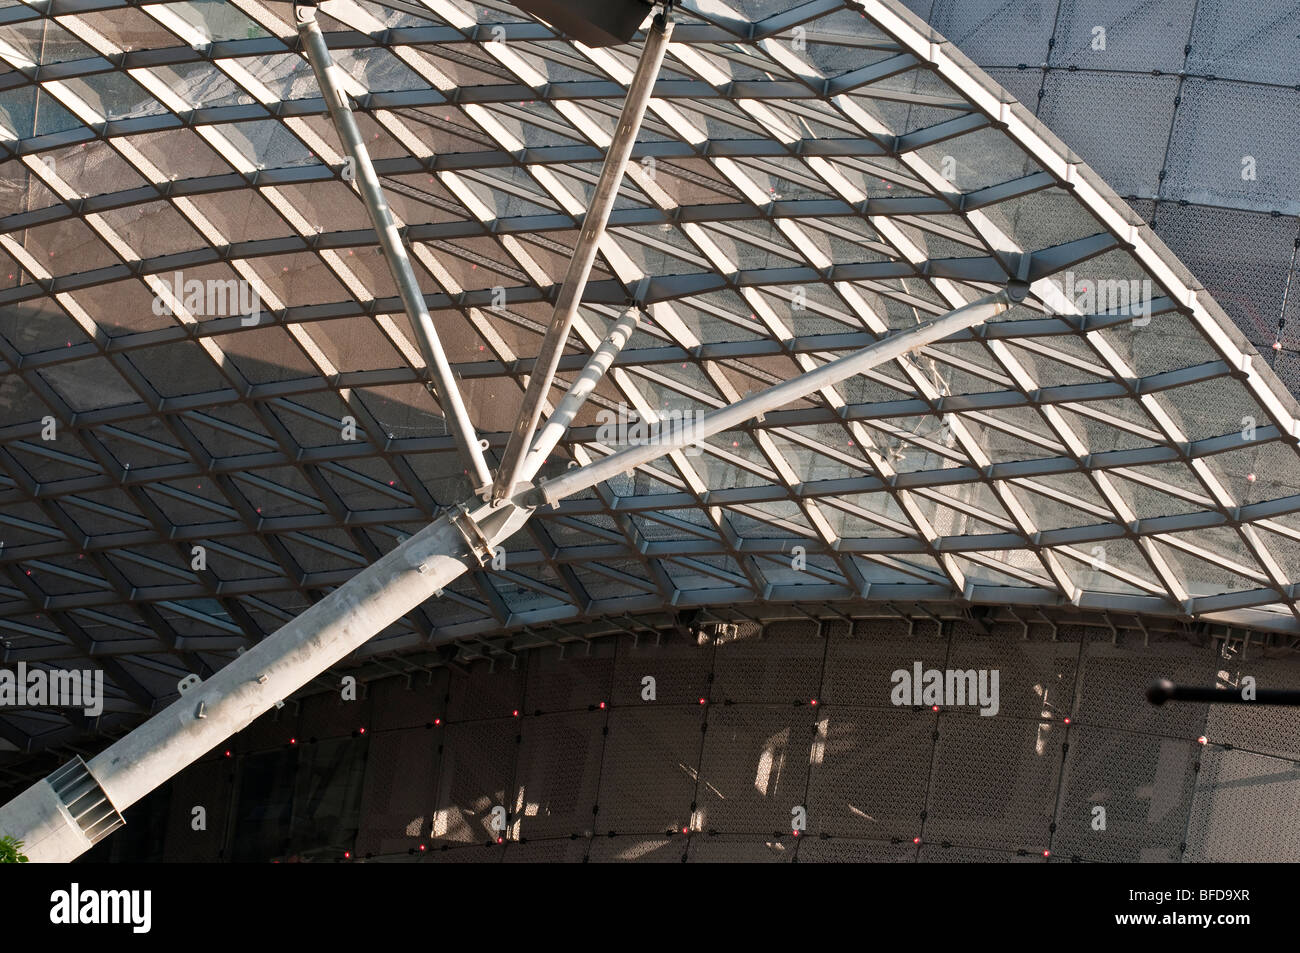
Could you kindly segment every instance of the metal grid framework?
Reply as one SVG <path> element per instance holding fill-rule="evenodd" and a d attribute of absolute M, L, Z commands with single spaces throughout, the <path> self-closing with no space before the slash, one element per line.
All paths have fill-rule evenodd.
<path fill-rule="evenodd" d="M 1293 483 L 1300 409 L 1228 319 L 1136 215 L 1092 171 L 943 38 L 894 2 L 823 0 L 734 10 L 710 0 L 678 9 L 676 30 L 555 385 L 562 389 L 630 303 L 644 320 L 543 473 L 553 476 L 613 451 L 594 413 L 626 406 L 645 420 L 717 408 L 1022 278 L 1033 294 L 997 320 L 895 361 L 540 512 L 508 546 L 504 568 L 476 570 L 362 649 L 370 657 L 675 607 L 856 601 L 1068 607 L 1192 618 L 1289 633 L 1300 631 L 1300 492 Z M 397 298 L 297 38 L 289 4 L 40 0 L 0 8 L 0 146 L 5 152 L 0 253 L 0 618 L 5 662 L 103 668 L 110 685 L 109 713 L 144 714 L 175 695 L 178 678 L 217 669 L 470 492 Z M 503 449 L 635 61 L 635 48 L 585 49 L 502 4 L 331 0 L 320 16 L 366 137 L 491 458 Z M 264 313 L 207 315 L 170 292 L 174 274 L 251 285 Z M 0 738 L 23 749 L 87 727 L 62 713 L 24 711 L 0 717 Z M 1150 311 L 1080 308 L 1069 293 L 1092 281 L 1151 281 Z M 206 569 L 193 570 L 193 546 L 205 547 Z"/>

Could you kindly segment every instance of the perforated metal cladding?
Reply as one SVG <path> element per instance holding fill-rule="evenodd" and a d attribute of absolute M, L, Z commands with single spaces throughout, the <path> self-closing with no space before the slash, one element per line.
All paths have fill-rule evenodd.
<path fill-rule="evenodd" d="M 1152 643 L 1144 648 L 1141 643 L 1113 645 L 1106 641 L 1090 641 L 1084 647 L 1077 714 L 1079 723 L 1191 739 L 1198 737 L 1203 731 L 1207 709 L 1205 704 L 1182 703 L 1156 708 L 1146 701 L 1144 691 L 1155 679 L 1168 678 L 1179 684 L 1210 685 L 1215 670 L 1212 651 L 1208 646 L 1174 643 Z"/>
<path fill-rule="evenodd" d="M 1152 679 L 1166 675 L 1186 684 L 1240 684 L 1240 674 L 1254 672 L 1261 687 L 1295 686 L 1300 661 L 1254 658 L 1194 640 L 1141 641 L 1141 635 L 1122 629 L 1114 647 L 1107 631 L 1076 624 L 1022 626 L 994 623 L 987 637 L 966 624 L 922 622 L 910 641 L 894 623 L 831 627 L 827 651 L 842 695 L 866 676 L 888 688 L 890 667 L 910 667 L 920 648 L 927 668 L 999 668 L 1000 713 L 986 718 L 975 708 L 894 707 L 885 695 L 869 708 L 826 700 L 795 706 L 778 687 L 768 704 L 644 701 L 637 690 L 607 708 L 448 723 L 432 729 L 380 730 L 332 742 L 344 755 L 365 756 L 365 778 L 354 856 L 427 862 L 632 861 L 664 862 L 757 861 L 1041 862 L 1047 848 L 1055 861 L 1177 861 L 1186 842 L 1193 859 L 1300 858 L 1290 791 L 1299 784 L 1296 764 L 1255 753 L 1289 751 L 1296 757 L 1297 725 L 1279 709 L 1218 706 L 1207 723 L 1205 705 L 1149 706 L 1142 693 Z M 221 777 L 244 762 L 205 761 L 181 775 L 172 793 L 166 856 L 216 858 L 231 794 Z M 409 719 L 414 695 L 400 676 L 370 685 L 375 724 Z M 338 843 L 322 804 L 308 829 L 296 820 L 286 841 L 272 829 L 263 835 L 268 852 Z M 300 756 L 303 767 L 275 787 L 308 804 L 313 796 L 304 776 L 339 760 L 316 761 L 316 745 L 253 758 Z M 524 685 L 478 665 L 459 685 L 463 697 L 501 700 L 500 685 Z M 699 678 L 715 649 L 674 647 L 672 663 Z M 208 839 L 185 828 L 196 791 L 210 800 Z M 505 844 L 485 848 L 493 806 L 510 811 Z M 821 660 L 807 654 L 783 661 L 793 678 L 812 678 Z M 793 806 L 806 809 L 808 829 L 797 840 L 789 832 Z M 1057 673 L 1059 698 L 1050 690 L 1045 706 L 1034 687 Z M 657 653 L 647 649 L 628 670 L 635 674 Z M 1233 744 L 1238 760 L 1225 760 L 1219 743 Z M 1105 808 L 1105 829 L 1094 828 L 1096 807 Z M 544 671 L 524 654 L 520 670 Z M 561 678 L 556 692 L 572 691 L 574 680 Z M 1253 823 L 1268 833 L 1234 834 Z"/>
<path fill-rule="evenodd" d="M 971 58 L 982 65 L 1015 65 L 1023 62 L 1038 63 L 1046 58 L 1048 40 L 1056 13 L 1056 3 L 1036 0 L 1021 4 L 1008 4 L 1002 0 L 936 0 L 928 18 L 930 23 Z"/>
<path fill-rule="evenodd" d="M 363 793 L 361 815 L 355 851 L 358 855 L 403 852 L 425 841 L 430 831 L 432 811 L 436 791 L 438 756 L 436 749 L 443 732 L 416 728 L 377 732 L 369 740 L 368 762 Z M 397 703 L 401 696 L 389 693 L 388 697 Z"/>
<path fill-rule="evenodd" d="M 515 838 L 567 836 L 590 828 L 598 795 L 604 740 L 605 712 L 548 715 L 526 718 L 521 729 L 522 737 L 510 811 L 519 818 Z"/>
<path fill-rule="evenodd" d="M 703 714 L 698 707 L 616 710 L 611 713 L 600 787 L 599 812 L 593 821 L 597 832 L 653 833 L 679 829 L 689 825 L 696 784 L 696 766 L 699 762 Z"/>
<path fill-rule="evenodd" d="M 681 863 L 687 849 L 687 838 L 681 835 L 670 837 L 661 835 L 657 837 L 597 837 L 589 842 L 589 860 L 594 863 L 624 862 Z"/>
<path fill-rule="evenodd" d="M 1278 210 L 1289 215 L 1300 213 L 1300 201 L 1294 193 L 1294 143 L 1300 139 L 1300 90 L 1197 79 L 1189 77 L 1182 86 L 1182 98 L 1170 146 L 1168 189 L 1171 196 L 1199 203 L 1265 210 Z M 1243 178 L 1243 158 L 1249 156 L 1255 159 L 1255 179 Z"/>
<path fill-rule="evenodd" d="M 941 845 L 931 844 L 923 844 L 918 853 L 918 863 L 1046 863 L 1047 859 L 1040 851 L 1004 851 L 972 848 L 953 844 L 946 848 Z"/>
<path fill-rule="evenodd" d="M 481 718 L 498 718 L 520 709 L 523 703 L 525 674 L 522 668 L 512 669 L 504 665 L 497 666 L 494 670 L 488 662 L 480 661 L 473 664 L 468 675 L 456 670 L 452 673 L 448 688 L 447 717 L 449 721 L 462 721 Z"/>
<path fill-rule="evenodd" d="M 870 839 L 911 838 L 920 835 L 933 750 L 936 715 L 927 709 L 870 710 L 835 706 L 821 713 L 812 751 L 809 790 L 809 828 L 811 834 Z"/>
<path fill-rule="evenodd" d="M 164 846 L 163 862 L 215 862 L 222 859 L 220 854 L 224 845 L 233 788 L 232 775 L 235 767 L 229 759 L 200 761 L 178 776 L 173 783 Z M 206 814 L 206 830 L 194 830 L 194 807 L 203 807 Z"/>
<path fill-rule="evenodd" d="M 1195 779 L 1193 767 L 1200 747 L 1192 740 L 1090 726 L 1073 725 L 1069 732 L 1070 751 L 1063 773 L 1054 852 L 1091 861 L 1176 861 L 1179 857 Z M 1094 809 L 1104 808 L 1104 815 Z"/>
<path fill-rule="evenodd" d="M 1300 35 L 1300 9 L 1286 0 L 1199 0 L 1188 62 L 1189 70 L 1229 78 L 1293 86 L 1300 83 L 1300 64 L 1295 55 L 1294 39 Z"/>
<path fill-rule="evenodd" d="M 1013 96 L 1018 101 L 1024 104 L 1031 110 L 1035 108 L 1039 100 L 1039 94 L 1045 74 L 1039 69 L 1027 67 L 1025 69 L 1013 68 L 991 68 L 987 70 L 990 76 Z"/>
<path fill-rule="evenodd" d="M 294 784 L 292 817 L 290 826 L 289 851 L 307 857 L 313 857 L 324 851 L 329 856 L 338 856 L 355 843 L 359 827 L 369 744 L 365 739 L 341 738 L 321 741 L 301 749 Z"/>
<path fill-rule="evenodd" d="M 295 703 L 289 703 L 280 709 L 272 709 L 257 719 L 235 737 L 235 747 L 242 752 L 255 752 L 281 746 L 300 734 L 299 727 L 302 705 Z"/>
<path fill-rule="evenodd" d="M 907 623 L 887 622 L 869 626 L 858 622 L 851 634 L 833 639 L 827 649 L 822 692 L 826 704 L 880 707 L 891 707 L 892 672 L 901 669 L 910 670 L 915 661 L 921 661 L 924 668 L 945 667 L 948 649 L 948 637 L 936 625 L 922 621 L 915 626 L 915 636 L 909 637 Z"/>
<path fill-rule="evenodd" d="M 1022 721 L 1003 716 L 983 717 L 974 713 L 944 712 L 938 720 L 938 735 L 928 797 L 923 839 L 949 841 L 975 847 L 1018 847 L 1042 849 L 1049 841 L 1062 755 L 1064 726 L 1058 723 Z"/>
<path fill-rule="evenodd" d="M 719 639 L 716 645 L 711 699 L 737 702 L 765 702 L 780 697 L 807 702 L 815 696 L 821 675 L 820 666 L 826 644 L 814 623 L 787 622 L 769 625 L 760 637 L 757 633 L 734 639 Z"/>
<path fill-rule="evenodd" d="M 719 835 L 715 836 L 696 836 L 691 838 L 687 854 L 688 862 L 757 863 L 788 863 L 794 858 L 796 843 L 794 836 L 788 835 L 781 839 L 757 840 L 751 837 Z"/>
<path fill-rule="evenodd" d="M 972 634 L 964 637 L 954 636 L 946 667 L 957 670 L 998 671 L 998 715 L 1017 718 L 1064 718 L 1073 710 L 1078 646 L 1069 642 L 1026 641 L 1016 633 L 1003 629 L 995 639 Z"/>
<path fill-rule="evenodd" d="M 1046 79 L 1038 115 L 1059 137 L 1104 177 L 1117 192 L 1124 194 L 1155 195 L 1159 186 L 1159 174 L 1167 142 L 1178 82 L 1177 77 L 1052 72 Z M 1123 149 L 1113 148 L 1117 133 L 1126 142 Z"/>
<path fill-rule="evenodd" d="M 448 674 L 447 669 L 437 669 L 430 673 L 417 672 L 409 678 L 382 679 L 371 684 L 368 690 L 373 693 L 370 730 L 374 733 L 390 729 L 422 727 L 443 714 Z"/>
<path fill-rule="evenodd" d="M 491 828 L 493 807 L 511 808 L 506 801 L 506 792 L 511 789 L 515 763 L 517 723 L 514 719 L 499 720 L 448 725 L 444 735 L 437 792 L 432 825 L 432 835 L 435 840 L 482 842 L 497 836 Z"/>
<path fill-rule="evenodd" d="M 609 699 L 614 664 L 613 657 L 614 643 L 607 643 L 592 650 L 605 657 L 586 657 L 580 647 L 570 647 L 571 657 L 562 658 L 560 648 L 548 648 L 529 653 L 527 669 L 524 710 L 531 714 L 538 710 L 549 712 L 582 709 Z"/>
<path fill-rule="evenodd" d="M 507 849 L 506 845 L 480 843 L 464 845 L 448 845 L 446 850 L 439 848 L 425 853 L 420 859 L 421 863 L 502 863 Z"/>
<path fill-rule="evenodd" d="M 666 639 L 657 646 L 653 638 L 644 638 L 635 646 L 630 636 L 619 640 L 615 663 L 611 697 L 614 705 L 646 704 L 642 694 L 647 687 L 643 680 L 648 676 L 652 678 L 656 702 L 660 704 L 698 704 L 698 698 L 708 696 L 714 654 L 712 646 L 701 646 Z"/>
<path fill-rule="evenodd" d="M 1245 751 L 1208 747 L 1202 755 L 1187 833 L 1187 861 L 1244 861 L 1259 862 L 1294 861 L 1300 854 L 1300 767 L 1295 761 L 1278 759 Z"/>
<path fill-rule="evenodd" d="M 298 731 L 303 737 L 332 738 L 347 736 L 361 728 L 366 727 L 370 710 L 370 698 L 358 685 L 355 700 L 344 700 L 341 691 L 337 693 L 332 692 L 308 697 L 302 703 Z"/>
<path fill-rule="evenodd" d="M 701 765 L 698 794 L 699 828 L 727 833 L 771 833 L 791 829 L 792 809 L 804 805 L 815 712 L 807 707 L 737 705 L 711 709 Z"/>
<path fill-rule="evenodd" d="M 1196 0 L 1164 0 L 1158 4 L 1147 0 L 1061 0 L 1055 31 L 1056 40 L 1051 57 L 1052 64 L 1072 65 L 1082 69 L 1115 70 L 1159 70 L 1177 72 L 1184 60 L 1184 47 L 1190 32 Z"/>
<path fill-rule="evenodd" d="M 800 863 L 811 862 L 846 863 L 912 863 L 916 862 L 917 848 L 910 842 L 896 844 L 885 842 L 839 839 L 823 840 L 816 838 L 803 838 L 798 845 L 796 855 Z"/>
<path fill-rule="evenodd" d="M 526 843 L 508 842 L 501 862 L 506 863 L 581 863 L 587 852 L 587 841 L 583 840 L 575 841 L 566 836 L 560 840 L 530 841 Z"/>
<path fill-rule="evenodd" d="M 1247 749 L 1255 753 L 1300 760 L 1300 711 L 1293 707 L 1276 706 L 1258 707 L 1247 705 L 1216 705 L 1210 707 L 1203 734 L 1212 742 Z M 1220 655 L 1219 670 L 1214 683 L 1220 687 L 1241 691 L 1245 688 L 1244 676 L 1254 677 L 1256 689 L 1295 689 L 1300 686 L 1300 660 L 1286 657 L 1268 659 L 1251 657 L 1249 652 L 1245 658 L 1237 657 L 1225 661 Z"/>
<path fill-rule="evenodd" d="M 1195 274 L 1254 345 L 1267 355 L 1275 337 L 1290 263 L 1294 253 L 1298 227 L 1295 218 L 1277 218 L 1261 213 L 1179 206 L 1167 203 L 1161 205 L 1154 226 L 1156 232 Z M 1294 329 L 1288 337 L 1291 341 L 1300 329 Z"/>
<path fill-rule="evenodd" d="M 1294 54 L 1295 37 L 1300 34 L 1300 11 L 1291 0 L 1166 0 L 1065 0 L 1026 4 L 1023 12 L 954 0 L 923 1 L 907 5 L 942 31 L 999 83 L 1049 124 L 1055 134 L 1109 181 L 1119 194 L 1165 198 L 1156 217 L 1157 231 L 1258 347 L 1270 347 L 1288 262 L 1274 254 L 1284 244 L 1288 257 L 1297 232 L 1300 201 L 1295 194 L 1293 144 L 1300 139 L 1296 86 L 1300 83 L 1300 61 Z M 1300 389 L 1300 362 L 1291 354 L 1265 355 L 1292 393 Z M 1242 219 L 1234 209 L 1283 213 L 1283 220 Z M 1300 296 L 1292 294 L 1288 327 L 1300 325 Z M 1255 179 L 1242 178 L 1244 157 L 1255 158 Z M 1154 211 L 1148 204 L 1129 202 L 1149 222 Z M 1105 49 L 1095 49 L 1097 26 L 1105 27 Z M 1006 30 L 1000 40 L 981 35 L 1000 26 Z"/>

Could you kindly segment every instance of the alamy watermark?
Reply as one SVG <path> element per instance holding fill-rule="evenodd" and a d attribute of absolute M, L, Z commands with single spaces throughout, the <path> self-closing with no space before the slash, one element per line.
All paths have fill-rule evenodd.
<path fill-rule="evenodd" d="M 1153 287 L 1151 279 L 1112 279 L 1078 274 L 1072 270 L 1064 272 L 1063 295 L 1082 314 L 1115 313 L 1130 313 L 1133 326 L 1144 326 L 1150 323 L 1153 307 Z"/>
<path fill-rule="evenodd" d="M 999 708 L 999 670 L 979 669 L 933 669 L 923 670 L 923 663 L 919 660 L 914 662 L 912 669 L 897 669 L 891 675 L 892 688 L 890 698 L 894 706 L 935 706 L 950 707 L 979 706 L 981 716 L 997 715 Z"/>
<path fill-rule="evenodd" d="M 658 412 L 656 421 L 647 420 L 634 409 L 620 403 L 617 409 L 602 409 L 596 414 L 598 425 L 596 440 L 608 446 L 629 446 L 667 444 L 683 445 L 687 456 L 697 456 L 703 452 L 699 442 L 706 436 L 704 428 L 707 414 L 702 410 L 665 410 Z"/>
<path fill-rule="evenodd" d="M 185 279 L 182 272 L 176 271 L 169 282 L 165 277 L 158 280 L 170 291 L 173 300 L 195 317 L 227 317 L 240 316 L 242 326 L 252 326 L 259 323 L 262 310 L 260 297 L 250 283 L 243 279 Z M 173 314 L 173 307 L 162 294 L 155 294 L 152 306 L 153 313 L 160 316 Z"/>
<path fill-rule="evenodd" d="M 15 671 L 0 669 L 0 707 L 66 708 L 70 709 L 81 708 L 87 717 L 96 717 L 102 714 L 104 698 L 104 674 L 102 670 L 73 670 L 33 668 L 29 670 L 25 662 L 18 662 Z"/>

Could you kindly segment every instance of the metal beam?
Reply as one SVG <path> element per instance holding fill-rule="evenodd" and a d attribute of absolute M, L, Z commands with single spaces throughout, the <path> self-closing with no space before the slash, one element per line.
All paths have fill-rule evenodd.
<path fill-rule="evenodd" d="M 86 763 L 82 786 L 107 802 L 118 814 L 329 667 L 491 555 L 491 548 L 517 531 L 531 512 L 509 504 L 454 510 L 411 537 L 185 695 Z M 65 862 L 75 858 L 108 831 L 86 831 L 74 821 L 54 781 L 58 771 L 0 809 L 0 830 L 23 839 L 26 853 L 32 861 Z"/>
<path fill-rule="evenodd" d="M 492 488 L 492 500 L 501 501 L 511 494 L 522 473 L 523 461 L 531 446 L 540 416 L 543 401 L 549 389 L 563 351 L 621 183 L 624 171 L 641 126 L 673 29 L 673 22 L 662 12 L 655 15 L 624 102 L 623 108 L 578 240 L 574 249 L 552 317 L 542 342 L 534 371 L 530 376 L 518 420 L 508 442 Z"/>
<path fill-rule="evenodd" d="M 580 409 L 631 337 L 638 324 L 639 309 L 634 306 L 628 308 L 591 356 L 579 377 L 574 383 L 539 432 L 521 466 L 520 477 L 531 480 L 545 462 L 547 457 L 568 430 Z"/>
<path fill-rule="evenodd" d="M 699 424 L 683 419 L 677 427 L 649 442 L 624 448 L 597 462 L 573 470 L 520 495 L 516 501 L 528 505 L 551 504 L 677 449 L 685 448 L 720 432 L 744 425 L 747 421 L 894 359 L 1007 311 L 1012 300 L 1009 291 L 1001 291 L 967 304 L 933 320 L 894 334 L 858 351 L 822 365 L 797 377 L 768 388 L 705 416 Z M 1017 289 L 1017 301 L 1024 295 Z"/>
<path fill-rule="evenodd" d="M 335 65 L 316 19 L 314 5 L 295 4 L 294 11 L 303 47 L 323 94 L 331 118 L 351 162 L 359 193 L 368 213 L 433 381 L 427 384 L 441 407 L 476 489 L 486 487 L 492 479 L 478 438 L 461 397 L 452 368 L 443 349 L 399 231 L 387 202 L 346 96 L 334 77 Z"/>

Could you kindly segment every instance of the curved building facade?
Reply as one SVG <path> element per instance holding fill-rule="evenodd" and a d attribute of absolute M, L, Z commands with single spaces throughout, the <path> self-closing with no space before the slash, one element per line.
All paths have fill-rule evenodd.
<path fill-rule="evenodd" d="M 1288 4 L 1157 3 L 709 3 L 684 4 L 545 410 L 549 413 L 629 313 L 636 328 L 544 464 L 526 526 L 298 692 L 134 807 L 92 857 L 231 860 L 1294 860 L 1297 735 L 1289 709 L 1146 703 L 1148 682 L 1288 687 L 1300 614 L 1300 415 L 1294 380 L 1297 217 L 1293 124 L 1300 74 L 1277 45 L 1300 17 Z M 106 694 L 94 715 L 36 705 L 0 708 L 3 768 L 15 794 L 74 755 L 91 755 L 210 678 L 441 517 L 476 491 L 455 414 L 435 384 L 298 37 L 290 5 L 249 1 L 147 5 L 95 2 L 0 8 L 0 143 L 7 152 L 0 277 L 0 627 L 6 664 L 101 674 Z M 328 2 L 318 17 L 487 459 L 499 467 L 589 208 L 636 60 L 635 46 L 588 49 L 505 4 Z M 987 319 L 715 430 L 709 415 L 1013 287 Z M 701 437 L 584 486 L 580 474 L 681 424 Z"/>

